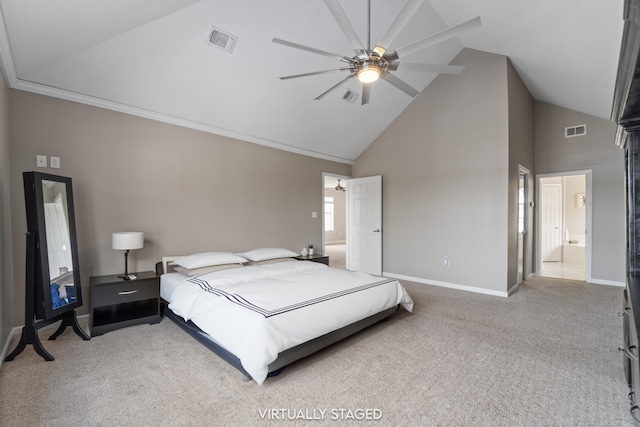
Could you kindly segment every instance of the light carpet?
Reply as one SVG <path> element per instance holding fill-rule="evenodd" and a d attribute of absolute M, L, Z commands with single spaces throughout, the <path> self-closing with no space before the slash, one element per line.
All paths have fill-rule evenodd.
<path fill-rule="evenodd" d="M 332 245 L 325 245 L 324 253 L 329 256 L 329 265 L 334 268 L 346 269 L 346 244 L 334 244 Z"/>
<path fill-rule="evenodd" d="M 407 282 L 403 283 L 416 302 L 413 315 L 401 310 L 389 319 L 286 368 L 279 376 L 268 379 L 261 387 L 254 382 L 242 382 L 240 373 L 187 335 L 166 318 L 160 324 L 129 327 L 83 341 L 69 329 L 55 341 L 42 340 L 46 348 L 57 360 L 45 363 L 30 346 L 12 362 L 4 362 L 0 370 L 0 426 L 149 426 L 310 425 L 531 426 L 632 426 L 621 354 L 617 349 L 622 343 L 622 319 L 618 316 L 622 303 L 622 289 L 563 280 L 533 278 L 507 299 Z"/>

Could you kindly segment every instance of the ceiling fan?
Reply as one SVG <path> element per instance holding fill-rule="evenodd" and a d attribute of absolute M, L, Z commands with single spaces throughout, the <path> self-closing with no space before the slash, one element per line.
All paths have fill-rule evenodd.
<path fill-rule="evenodd" d="M 357 77 L 362 84 L 362 92 L 361 105 L 369 104 L 371 84 L 380 78 L 413 97 L 420 92 L 390 72 L 400 69 L 437 73 L 460 74 L 464 67 L 446 65 L 399 62 L 399 59 L 418 51 L 456 36 L 460 32 L 481 26 L 480 16 L 393 50 L 388 49 L 400 32 L 415 13 L 424 0 L 408 0 L 398 15 L 376 45 L 372 49 L 370 40 L 371 26 L 371 0 L 368 0 L 368 19 L 367 46 L 363 45 L 352 26 L 344 11 L 337 0 L 324 0 L 326 5 L 353 48 L 355 56 L 345 56 L 273 37 L 272 42 L 313 53 L 337 59 L 348 64 L 340 68 L 279 77 L 283 80 L 304 77 L 341 71 L 347 71 L 349 75 L 314 99 L 320 100 L 350 79 Z"/>
<path fill-rule="evenodd" d="M 338 182 L 337 186 L 334 189 L 337 191 L 346 191 L 346 189 L 345 187 L 341 185 L 341 179 L 338 178 L 337 180 Z"/>

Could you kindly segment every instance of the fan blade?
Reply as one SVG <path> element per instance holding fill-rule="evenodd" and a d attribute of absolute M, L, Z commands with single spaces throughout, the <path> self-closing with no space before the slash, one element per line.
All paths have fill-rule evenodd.
<path fill-rule="evenodd" d="M 286 46 L 317 54 L 328 57 L 351 63 L 354 62 L 352 58 L 346 57 L 345 56 L 333 53 L 310 47 L 296 43 L 284 40 L 277 38 L 273 38 L 272 42 Z"/>
<path fill-rule="evenodd" d="M 371 88 L 371 84 L 364 84 L 363 82 L 362 87 L 362 94 L 361 105 L 365 105 L 369 103 L 370 97 Z"/>
<path fill-rule="evenodd" d="M 399 69 L 401 70 L 427 72 L 442 74 L 461 74 L 465 67 L 461 66 L 457 66 L 437 64 L 426 64 L 416 63 L 398 62 L 394 62 L 389 64 L 388 71 L 394 71 Z"/>
<path fill-rule="evenodd" d="M 366 50 L 363 44 L 360 40 L 339 3 L 338 0 L 325 0 L 325 3 L 348 40 L 352 46 L 356 55 L 366 57 Z"/>
<path fill-rule="evenodd" d="M 338 68 L 340 69 L 335 69 L 319 71 L 306 73 L 301 74 L 284 76 L 280 77 L 281 80 L 285 80 L 290 79 L 304 77 L 323 74 L 332 73 L 338 71 L 350 70 L 348 69 L 350 68 Z"/>
<path fill-rule="evenodd" d="M 376 46 L 372 51 L 377 52 L 382 56 L 385 53 L 386 49 L 391 45 L 400 32 L 406 25 L 417 10 L 420 7 L 424 0 L 408 0 L 403 8 L 378 42 Z"/>
<path fill-rule="evenodd" d="M 423 38 L 391 52 L 385 53 L 384 58 L 391 62 L 432 45 L 439 43 L 455 36 L 460 32 L 472 29 L 481 26 L 481 21 L 480 16 L 451 27 L 435 34 Z"/>
<path fill-rule="evenodd" d="M 397 77 L 390 73 L 386 72 L 380 77 L 394 86 L 407 94 L 412 97 L 414 97 L 420 93 L 420 92 L 415 89 Z"/>
<path fill-rule="evenodd" d="M 354 77 L 354 76 L 355 75 L 351 74 L 342 80 L 338 83 L 327 90 L 314 99 L 319 100 L 323 98 L 348 80 Z"/>

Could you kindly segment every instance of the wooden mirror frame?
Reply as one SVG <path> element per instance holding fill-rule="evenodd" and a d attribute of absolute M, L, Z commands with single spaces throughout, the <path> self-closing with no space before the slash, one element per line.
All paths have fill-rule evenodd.
<path fill-rule="evenodd" d="M 29 233 L 35 233 L 36 246 L 35 251 L 34 309 L 35 318 L 44 319 L 50 319 L 81 306 L 82 302 L 81 282 L 79 268 L 77 241 L 75 222 L 73 192 L 71 178 L 36 172 L 23 172 L 27 221 L 27 226 Z M 53 242 L 49 242 L 47 238 L 55 234 L 51 228 L 47 231 L 47 214 L 45 210 L 45 203 L 50 203 L 49 198 L 45 193 L 45 186 L 53 187 L 58 184 L 62 184 L 65 188 L 57 194 L 62 196 L 61 204 L 63 211 L 66 215 L 67 230 L 62 229 L 61 238 L 66 240 L 59 244 L 63 247 L 63 251 L 70 251 L 66 259 L 71 261 L 71 265 L 64 264 L 68 272 L 64 277 L 67 282 L 71 281 L 73 286 L 64 287 L 74 296 L 67 298 L 68 302 L 60 304 L 64 299 L 54 300 L 52 289 L 54 279 L 63 277 L 61 271 L 55 272 L 50 271 L 49 253 Z"/>

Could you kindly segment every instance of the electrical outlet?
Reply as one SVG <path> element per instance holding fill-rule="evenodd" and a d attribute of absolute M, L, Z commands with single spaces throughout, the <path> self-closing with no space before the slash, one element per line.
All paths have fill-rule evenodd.
<path fill-rule="evenodd" d="M 317 213 L 318 212 L 314 211 L 312 213 L 312 218 L 315 218 L 313 219 L 317 218 Z"/>
<path fill-rule="evenodd" d="M 450 257 L 446 256 L 444 258 L 444 264 L 445 266 L 449 266 L 450 262 L 449 258 Z"/>
<path fill-rule="evenodd" d="M 60 168 L 60 158 L 58 157 L 51 156 L 50 159 L 50 167 L 53 168 Z"/>
<path fill-rule="evenodd" d="M 47 156 L 43 155 L 37 155 L 36 166 L 46 168 L 47 166 Z"/>

